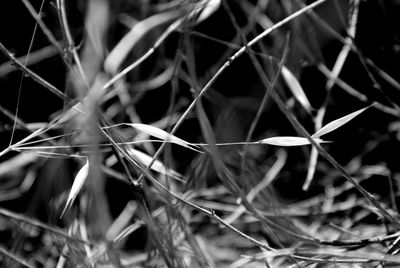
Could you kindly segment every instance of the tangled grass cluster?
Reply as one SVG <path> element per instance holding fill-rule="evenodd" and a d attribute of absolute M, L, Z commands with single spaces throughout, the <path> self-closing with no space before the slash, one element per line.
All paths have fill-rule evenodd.
<path fill-rule="evenodd" d="M 400 264 L 397 254 L 400 248 L 398 200 L 400 171 L 396 156 L 400 137 L 399 31 L 396 22 L 397 1 L 357 0 L 280 1 L 276 0 L 117 1 L 105 0 L 70 1 L 21 1 L 5 4 L 4 25 L 15 25 L 0 35 L 1 118 L 0 187 L 0 265 L 4 267 L 395 267 Z"/>

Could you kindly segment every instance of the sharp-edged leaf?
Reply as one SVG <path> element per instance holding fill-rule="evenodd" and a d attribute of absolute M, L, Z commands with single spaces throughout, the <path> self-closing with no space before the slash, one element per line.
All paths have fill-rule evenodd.
<path fill-rule="evenodd" d="M 273 145 L 278 146 L 301 146 L 310 144 L 310 142 L 307 138 L 290 136 L 276 136 L 278 137 L 273 137 L 264 139 L 257 142 L 257 143 Z M 320 139 L 317 138 L 313 140 L 318 143 L 326 143 L 329 141 L 324 141 Z"/>
<path fill-rule="evenodd" d="M 296 99 L 303 107 L 306 111 L 310 113 L 312 109 L 311 105 L 299 82 L 292 72 L 287 68 L 284 66 L 282 66 L 281 72 L 284 80 L 287 85 Z"/>
<path fill-rule="evenodd" d="M 172 177 L 176 179 L 181 179 L 181 175 L 177 172 L 164 166 L 165 165 L 161 162 L 157 160 L 154 160 L 156 161 L 152 164 L 151 169 L 161 174 Z M 149 166 L 152 160 L 152 157 L 140 151 L 130 148 L 129 147 L 128 151 L 134 159 L 145 166 Z"/>
<path fill-rule="evenodd" d="M 335 120 L 329 123 L 312 135 L 312 138 L 318 138 L 330 132 L 331 132 L 347 123 L 363 112 L 375 104 L 371 104 L 373 105 L 368 106 L 350 114 Z"/>
<path fill-rule="evenodd" d="M 199 147 L 188 142 L 173 135 L 172 135 L 165 131 L 156 127 L 150 125 L 138 123 L 128 123 L 130 124 L 125 124 L 132 127 L 136 129 L 136 130 L 151 136 L 158 138 L 167 142 L 170 142 L 187 148 L 195 151 L 200 152 L 197 148 Z"/>
<path fill-rule="evenodd" d="M 88 176 L 89 170 L 89 161 L 90 160 L 86 159 L 86 162 L 79 171 L 76 176 L 72 185 L 66 204 L 63 211 L 62 212 L 60 217 L 62 217 L 66 210 L 70 208 L 81 189 L 85 181 Z"/>
<path fill-rule="evenodd" d="M 221 4 L 221 0 L 209 0 L 208 2 L 203 9 L 199 16 L 197 20 L 197 23 L 199 23 L 205 20 L 209 17 L 219 8 Z"/>

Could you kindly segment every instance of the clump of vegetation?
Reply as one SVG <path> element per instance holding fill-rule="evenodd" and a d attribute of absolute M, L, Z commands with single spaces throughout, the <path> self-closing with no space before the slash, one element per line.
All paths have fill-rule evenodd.
<path fill-rule="evenodd" d="M 13 25 L 0 35 L 1 133 L 0 173 L 0 264 L 5 267 L 394 267 L 398 265 L 400 219 L 398 205 L 400 171 L 396 156 L 399 148 L 399 34 L 396 13 L 400 7 L 397 1 L 323 0 L 314 1 L 240 0 L 109 1 L 105 0 L 70 1 L 23 1 L 4 3 L 3 25 Z"/>

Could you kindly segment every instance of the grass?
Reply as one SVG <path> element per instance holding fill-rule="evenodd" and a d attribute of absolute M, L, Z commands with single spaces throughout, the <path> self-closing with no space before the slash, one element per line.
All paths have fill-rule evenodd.
<path fill-rule="evenodd" d="M 398 165 L 393 154 L 398 147 L 399 89 L 395 43 L 397 35 L 392 17 L 397 4 L 355 0 L 281 1 L 231 1 L 221 0 L 132 2 L 128 1 L 44 2 L 39 6 L 23 0 L 20 7 L 31 20 L 19 35 L 4 34 L 0 45 L 2 54 L 0 71 L 3 87 L 16 92 L 2 95 L 1 110 L 0 195 L 0 264 L 6 267 L 395 267 L 399 265 Z M 365 31 L 370 26 L 365 18 L 375 13 L 383 38 L 366 43 Z M 378 59 L 384 49 L 387 65 Z M 22 12 L 10 5 L 9 13 Z M 16 38 L 20 44 L 29 45 L 28 49 L 16 45 Z"/>

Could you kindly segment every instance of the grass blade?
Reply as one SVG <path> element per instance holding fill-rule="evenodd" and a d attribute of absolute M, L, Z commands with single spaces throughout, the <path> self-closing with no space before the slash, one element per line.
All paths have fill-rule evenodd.
<path fill-rule="evenodd" d="M 314 146 L 311 151 L 309 164 L 305 181 L 302 187 L 302 188 L 303 191 L 307 191 L 314 177 L 314 176 L 316 169 L 318 158 L 318 153 L 317 148 L 316 150 Z"/>
<path fill-rule="evenodd" d="M 304 91 L 299 82 L 292 72 L 287 68 L 283 65 L 281 69 L 282 76 L 285 82 L 291 91 L 293 95 L 296 99 L 308 113 L 311 113 L 312 109 L 311 105 Z"/>
<path fill-rule="evenodd" d="M 126 125 L 130 126 L 136 129 L 136 130 L 151 136 L 158 138 L 167 142 L 170 142 L 184 147 L 198 152 L 201 152 L 195 148 L 199 146 L 194 145 L 167 132 L 159 128 L 150 125 L 138 123 L 127 123 Z"/>
<path fill-rule="evenodd" d="M 75 178 L 68 197 L 66 204 L 61 214 L 60 218 L 63 216 L 67 209 L 69 209 L 72 205 L 74 201 L 81 189 L 84 183 L 88 176 L 89 170 L 89 162 L 88 158 L 86 158 L 86 162 L 81 169 L 80 169 Z"/>
<path fill-rule="evenodd" d="M 266 144 L 278 146 L 287 146 L 285 147 L 294 146 L 301 146 L 310 144 L 309 140 L 307 138 L 290 136 L 279 136 L 275 137 L 272 137 L 261 140 L 256 143 L 265 144 Z M 317 138 L 313 140 L 318 143 L 326 143 L 330 141 L 324 141 L 320 139 Z"/>
<path fill-rule="evenodd" d="M 197 20 L 197 23 L 199 23 L 205 20 L 213 14 L 219 8 L 221 4 L 221 0 L 209 0 L 208 2 L 201 13 L 200 14 Z"/>
<path fill-rule="evenodd" d="M 318 138 L 324 135 L 333 131 L 347 123 L 363 112 L 367 109 L 374 105 L 375 104 L 373 104 L 369 106 L 361 109 L 345 116 L 335 120 L 329 123 L 323 127 L 311 136 L 313 138 Z"/>
<path fill-rule="evenodd" d="M 176 179 L 181 180 L 181 175 L 177 172 L 169 168 L 165 167 L 163 163 L 161 161 L 155 160 L 153 164 L 151 165 L 151 169 L 157 172 L 166 176 L 169 176 Z M 129 148 L 128 151 L 135 160 L 147 167 L 151 163 L 152 159 L 152 157 L 148 155 L 147 154 L 135 149 Z"/>

